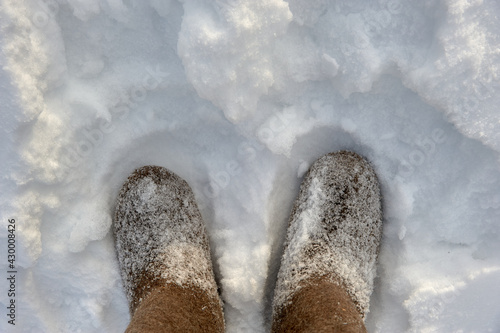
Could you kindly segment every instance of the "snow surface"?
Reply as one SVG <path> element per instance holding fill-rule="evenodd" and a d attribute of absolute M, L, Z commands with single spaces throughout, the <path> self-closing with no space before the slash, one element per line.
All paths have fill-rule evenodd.
<path fill-rule="evenodd" d="M 384 231 L 375 290 L 366 324 L 371 332 L 500 332 L 500 111 L 500 47 L 499 2 L 495 0 L 341 0 L 218 0 L 144 0 L 3 0 L 0 5 L 1 47 L 0 102 L 1 224 L 6 226 L 8 219 L 17 219 L 17 314 L 15 330 L 6 320 L 6 310 L 0 310 L 0 332 L 121 332 L 129 322 L 128 306 L 120 279 L 111 231 L 111 218 L 118 190 L 130 172 L 146 163 L 165 166 L 186 179 L 196 194 L 210 237 L 217 278 L 222 289 L 228 332 L 260 332 L 269 328 L 270 304 L 288 216 L 303 174 L 314 160 L 326 152 L 350 148 L 371 160 L 381 181 L 384 209 Z M 1 271 L 6 274 L 7 233 L 0 232 Z M 0 277 L 0 309 L 7 306 L 7 279 Z"/>

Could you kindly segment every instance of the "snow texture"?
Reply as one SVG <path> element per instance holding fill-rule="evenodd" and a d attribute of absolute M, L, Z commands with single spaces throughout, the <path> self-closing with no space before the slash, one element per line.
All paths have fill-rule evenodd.
<path fill-rule="evenodd" d="M 323 156 L 314 163 L 302 183 L 299 195 L 294 205 L 291 217 L 273 301 L 273 312 L 276 313 L 290 302 L 292 296 L 308 283 L 309 278 L 325 277 L 333 283 L 341 283 L 355 302 L 359 312 L 365 317 L 369 310 L 370 297 L 373 290 L 373 282 L 376 275 L 376 263 L 382 230 L 382 219 L 381 200 L 377 178 L 371 166 L 357 154 L 342 151 Z"/>
<path fill-rule="evenodd" d="M 112 218 L 119 189 L 133 170 L 144 165 L 159 165 L 171 170 L 190 183 L 207 228 L 217 280 L 221 289 L 228 332 L 262 332 L 268 330 L 272 298 L 290 212 L 305 170 L 321 155 L 343 149 L 357 152 L 371 161 L 381 184 L 384 214 L 383 233 L 374 290 L 366 322 L 369 332 L 500 332 L 500 112 L 499 3 L 495 0 L 338 0 L 223 0 L 213 1 L 191 0 L 3 0 L 0 4 L 0 190 L 0 258 L 7 258 L 7 219 L 16 218 L 17 314 L 16 328 L 8 324 L 0 310 L 0 332 L 123 332 L 130 318 L 112 235 Z M 7 307 L 7 279 L 0 277 L 0 309 Z M 6 272 L 7 261 L 0 261 L 0 271 Z"/>

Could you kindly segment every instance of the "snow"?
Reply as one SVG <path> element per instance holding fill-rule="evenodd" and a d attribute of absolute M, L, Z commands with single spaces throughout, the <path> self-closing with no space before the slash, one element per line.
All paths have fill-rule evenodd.
<path fill-rule="evenodd" d="M 350 148 L 371 161 L 381 182 L 384 211 L 382 247 L 367 323 L 369 332 L 500 332 L 500 244 L 499 240 L 500 192 L 500 92 L 499 6 L 496 0 L 375 1 L 271 0 L 182 1 L 94 0 L 4 0 L 0 6 L 0 101 L 1 222 L 6 227 L 9 219 L 16 218 L 17 315 L 15 328 L 7 323 L 4 309 L 0 323 L 1 332 L 123 332 L 129 320 L 128 306 L 118 269 L 110 224 L 119 188 L 133 169 L 148 164 L 163 165 L 187 180 L 194 192 L 209 233 L 217 279 L 222 291 L 228 332 L 261 332 L 269 327 L 270 305 L 289 213 L 303 174 L 316 158 L 331 151 Z M 0 278 L 0 308 L 8 305 L 6 278 Z M 7 258 L 7 232 L 0 232 L 0 257 Z M 7 275 L 7 261 L 1 261 L 2 272 Z"/>

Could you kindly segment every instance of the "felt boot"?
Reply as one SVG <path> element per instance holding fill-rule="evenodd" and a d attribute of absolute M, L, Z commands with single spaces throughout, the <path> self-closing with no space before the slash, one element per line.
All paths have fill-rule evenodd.
<path fill-rule="evenodd" d="M 219 297 L 212 267 L 208 238 L 202 218 L 195 202 L 194 194 L 188 184 L 181 178 L 164 168 L 155 166 L 145 166 L 134 171 L 122 187 L 118 196 L 114 219 L 115 242 L 123 283 L 129 303 L 132 320 L 126 332 L 224 332 L 224 323 L 221 301 Z"/>
<path fill-rule="evenodd" d="M 365 332 L 364 319 L 368 311 L 370 297 L 376 272 L 376 263 L 382 229 L 382 216 L 380 190 L 376 174 L 368 162 L 358 155 L 351 152 L 341 151 L 323 156 L 312 165 L 302 184 L 291 214 L 273 302 L 273 332 Z"/>

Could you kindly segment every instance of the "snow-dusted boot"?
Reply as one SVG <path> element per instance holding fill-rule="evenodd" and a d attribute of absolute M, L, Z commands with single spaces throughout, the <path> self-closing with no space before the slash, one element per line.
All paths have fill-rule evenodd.
<path fill-rule="evenodd" d="M 382 223 L 381 201 L 378 181 L 374 171 L 368 162 L 358 155 L 351 152 L 341 151 L 323 156 L 312 165 L 301 186 L 300 192 L 292 210 L 273 302 L 273 332 L 365 332 L 364 319 L 369 307 L 369 301 L 373 288 L 373 281 L 376 274 L 376 263 L 381 235 Z"/>
<path fill-rule="evenodd" d="M 145 166 L 134 171 L 123 186 L 118 196 L 114 219 L 115 241 L 123 283 L 130 306 L 132 320 L 126 332 L 224 332 L 224 322 L 221 303 L 218 293 L 211 262 L 208 238 L 202 218 L 196 204 L 193 192 L 185 181 L 165 168 L 154 166 Z"/>

